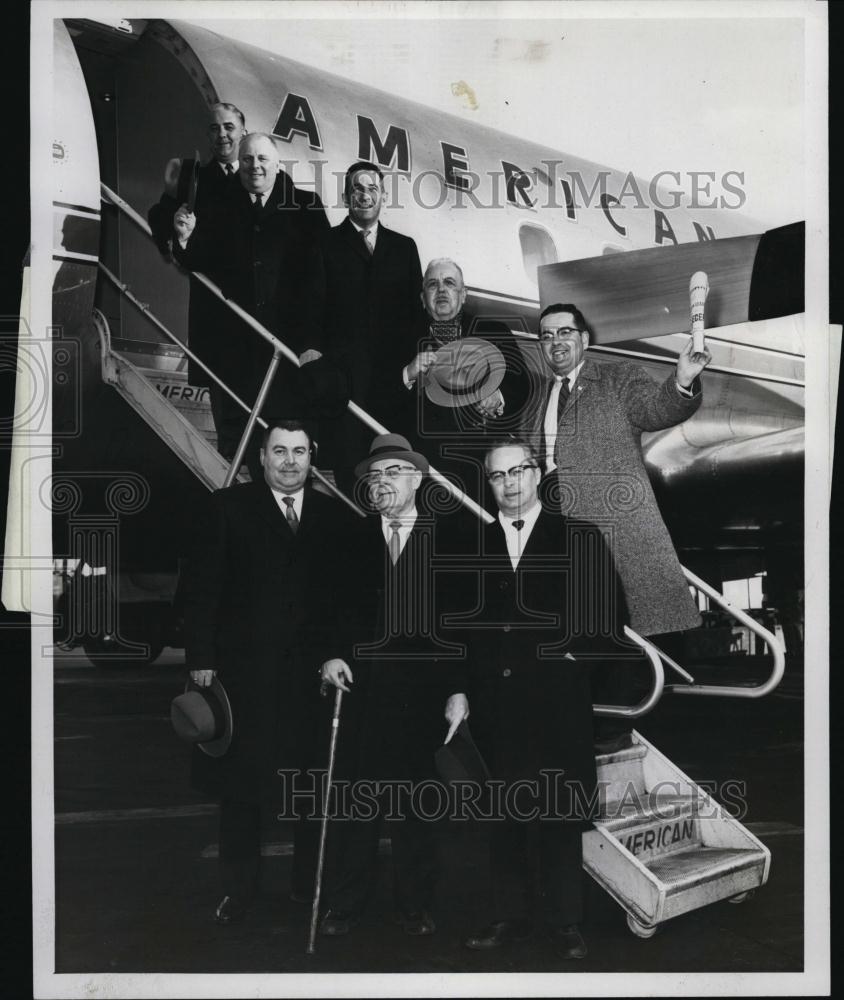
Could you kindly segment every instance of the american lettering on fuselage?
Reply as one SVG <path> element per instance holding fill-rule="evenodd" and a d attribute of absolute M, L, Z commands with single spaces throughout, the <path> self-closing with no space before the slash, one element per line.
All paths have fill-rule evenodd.
<path fill-rule="evenodd" d="M 526 169 L 501 155 L 493 167 L 480 172 L 473 170 L 468 148 L 442 138 L 436 139 L 441 152 L 441 170 L 423 172 L 427 177 L 434 173 L 442 185 L 443 205 L 450 190 L 458 204 L 481 208 L 507 205 L 532 211 L 543 209 L 559 210 L 567 220 L 576 223 L 579 211 L 598 204 L 612 233 L 625 239 L 629 235 L 622 211 L 628 207 L 653 212 L 652 245 L 678 245 L 677 220 L 672 223 L 667 210 L 680 207 L 683 192 L 662 187 L 669 179 L 679 186 L 685 176 L 690 182 L 689 202 L 694 209 L 738 209 L 744 204 L 743 173 L 729 170 L 719 179 L 725 193 L 714 195 L 711 189 L 717 179 L 715 172 L 662 171 L 646 184 L 647 198 L 641 180 L 631 173 L 596 169 L 587 179 L 581 171 L 565 171 L 563 160 L 541 160 L 539 166 Z M 414 175 L 410 129 L 394 123 L 378 124 L 366 114 L 357 113 L 357 158 L 377 163 L 395 176 L 413 181 Z M 313 152 L 325 151 L 319 123 L 307 96 L 288 92 L 271 133 L 282 142 L 291 143 L 296 135 L 304 138 Z M 682 223 L 692 231 L 679 234 L 689 240 L 705 241 L 717 238 L 713 226 L 685 217 Z M 318 160 L 313 162 L 317 173 L 326 163 Z M 611 183 L 617 193 L 607 190 Z"/>

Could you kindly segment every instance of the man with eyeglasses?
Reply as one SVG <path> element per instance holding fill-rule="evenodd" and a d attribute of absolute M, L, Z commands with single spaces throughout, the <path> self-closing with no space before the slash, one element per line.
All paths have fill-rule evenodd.
<path fill-rule="evenodd" d="M 322 680 L 350 693 L 344 701 L 337 765 L 357 790 L 367 787 L 368 810 L 353 809 L 348 821 L 335 824 L 327 892 L 329 907 L 319 927 L 323 936 L 347 935 L 360 916 L 372 886 L 382 817 L 387 817 L 391 841 L 396 921 L 409 936 L 427 936 L 436 930 L 431 911 L 438 872 L 437 843 L 423 784 L 435 779 L 434 754 L 446 735 L 443 707 L 449 690 L 448 667 L 461 653 L 459 647 L 440 638 L 437 625 L 438 589 L 433 585 L 432 554 L 439 549 L 444 519 L 417 508 L 417 493 L 429 465 L 400 434 L 376 436 L 367 458 L 356 467 L 364 499 L 374 514 L 348 542 L 356 569 L 351 585 L 353 592 L 344 610 L 348 640 L 322 667 Z"/>
<path fill-rule="evenodd" d="M 533 937 L 542 921 L 560 959 L 581 959 L 587 951 L 579 930 L 583 917 L 581 836 L 595 815 L 596 771 L 593 751 L 590 667 L 598 660 L 623 651 L 624 601 L 610 555 L 597 528 L 544 510 L 537 495 L 542 471 L 529 441 L 512 437 L 494 442 L 485 455 L 485 471 L 499 512 L 495 521 L 484 528 L 477 568 L 485 601 L 467 625 L 468 668 L 456 671 L 445 711 L 453 723 L 469 716 L 473 734 L 493 778 L 505 784 L 490 829 L 491 896 L 486 923 L 463 942 L 468 948 L 485 952 Z"/>
<path fill-rule="evenodd" d="M 544 462 L 549 491 L 563 506 L 563 512 L 608 527 L 610 543 L 626 597 L 632 628 L 644 636 L 698 627 L 701 619 L 688 588 L 645 470 L 641 440 L 643 432 L 663 430 L 683 422 L 698 410 L 703 399 L 699 376 L 712 357 L 707 351 L 694 353 L 691 337 L 678 356 L 675 368 L 662 383 L 656 383 L 642 367 L 625 362 L 597 363 L 586 357 L 591 332 L 581 312 L 574 305 L 557 303 L 544 308 L 540 318 L 540 345 L 547 372 L 545 386 L 537 395 L 525 429 Z"/>

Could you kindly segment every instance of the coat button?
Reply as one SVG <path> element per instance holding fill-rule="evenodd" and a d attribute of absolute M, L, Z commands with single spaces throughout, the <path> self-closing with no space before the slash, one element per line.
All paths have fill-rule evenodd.
<path fill-rule="evenodd" d="M 511 676 L 511 669 L 509 668 L 505 668 L 502 672 L 502 676 L 506 678 Z"/>

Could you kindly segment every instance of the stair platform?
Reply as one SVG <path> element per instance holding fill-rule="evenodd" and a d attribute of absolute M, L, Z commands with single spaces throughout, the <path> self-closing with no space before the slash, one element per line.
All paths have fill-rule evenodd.
<path fill-rule="evenodd" d="M 601 809 L 593 829 L 583 836 L 583 865 L 592 877 L 625 909 L 631 931 L 641 937 L 651 937 L 659 924 L 679 915 L 723 899 L 740 900 L 767 881 L 770 865 L 770 851 L 709 795 L 699 787 L 635 730 L 631 746 L 596 758 Z"/>

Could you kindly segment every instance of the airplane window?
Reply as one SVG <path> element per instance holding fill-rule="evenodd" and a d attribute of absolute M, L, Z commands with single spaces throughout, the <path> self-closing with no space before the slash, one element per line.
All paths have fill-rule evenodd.
<path fill-rule="evenodd" d="M 537 283 L 537 266 L 554 263 L 559 260 L 555 244 L 551 236 L 544 228 L 528 223 L 523 223 L 519 229 L 519 236 L 525 271 L 528 277 L 533 283 Z"/>

